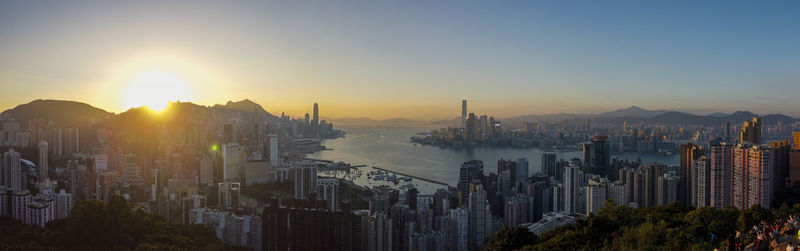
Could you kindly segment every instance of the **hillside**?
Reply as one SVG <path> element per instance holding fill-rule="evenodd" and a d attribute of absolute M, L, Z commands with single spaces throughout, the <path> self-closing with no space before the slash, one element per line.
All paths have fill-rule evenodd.
<path fill-rule="evenodd" d="M 210 107 L 211 111 L 225 113 L 236 113 L 241 114 L 246 119 L 248 115 L 251 116 L 254 112 L 260 116 L 274 118 L 275 116 L 266 111 L 261 105 L 254 102 L 248 99 L 245 99 L 237 102 L 229 101 L 225 105 L 216 104 Z"/>
<path fill-rule="evenodd" d="M 627 108 L 604 113 L 592 114 L 568 114 L 564 113 L 541 115 L 530 115 L 507 118 L 501 120 L 504 124 L 512 126 L 521 126 L 523 122 L 567 120 L 569 124 L 584 123 L 588 118 L 595 122 L 622 124 L 622 122 L 633 123 L 637 123 L 641 122 L 646 123 L 674 124 L 691 125 L 705 125 L 709 126 L 718 125 L 728 122 L 735 124 L 750 120 L 754 117 L 762 117 L 762 123 L 767 124 L 774 124 L 780 122 L 785 124 L 789 124 L 799 120 L 783 114 L 770 114 L 762 116 L 748 111 L 738 111 L 728 114 L 718 112 L 707 115 L 698 115 L 685 112 L 664 110 L 648 110 L 634 106 Z"/>
<path fill-rule="evenodd" d="M 621 117 L 644 118 L 651 118 L 664 113 L 671 112 L 667 110 L 648 110 L 641 108 L 637 106 L 632 106 L 627 108 L 617 110 L 598 114 L 596 117 Z"/>
<path fill-rule="evenodd" d="M 715 248 L 725 251 L 727 237 L 736 233 L 738 229 L 742 234 L 742 246 L 746 246 L 754 242 L 755 236 L 750 230 L 761 222 L 771 223 L 778 219 L 784 219 L 791 214 L 797 215 L 800 211 L 800 204 L 796 204 L 792 207 L 784 203 L 778 208 L 769 210 L 756 205 L 741 211 L 731 206 L 721 209 L 710 207 L 697 208 L 678 202 L 667 205 L 638 208 L 633 208 L 626 206 L 618 206 L 608 201 L 605 207 L 598 212 L 576 222 L 538 235 L 525 238 L 514 237 L 521 235 L 508 233 L 528 231 L 526 228 L 512 228 L 495 235 L 486 250 L 505 250 L 522 247 L 521 250 L 711 250 Z M 796 231 L 790 231 L 785 235 L 796 236 Z"/>
<path fill-rule="evenodd" d="M 56 127 L 73 127 L 82 128 L 87 127 L 91 124 L 98 123 L 103 120 L 114 115 L 114 114 L 82 102 L 59 100 L 45 100 L 39 99 L 26 104 L 19 105 L 14 108 L 4 111 L 3 114 L 8 116 L 21 123 L 26 123 L 35 119 L 39 119 L 45 123 L 48 121 L 54 122 Z"/>
<path fill-rule="evenodd" d="M 35 225 L 25 225 L 18 221 L 7 216 L 0 216 L 0 249 L 7 250 L 132 250 L 223 250 L 231 248 L 222 245 L 212 228 L 201 225 L 178 225 L 166 223 L 160 216 L 148 213 L 134 205 L 128 204 L 124 198 L 115 195 L 108 203 L 101 201 L 93 200 L 76 202 L 67 219 L 60 219 L 49 222 L 43 228 Z"/>

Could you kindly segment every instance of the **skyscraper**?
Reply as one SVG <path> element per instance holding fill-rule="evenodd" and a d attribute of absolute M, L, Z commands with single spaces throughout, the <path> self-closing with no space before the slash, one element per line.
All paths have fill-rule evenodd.
<path fill-rule="evenodd" d="M 586 188 L 586 206 L 587 208 L 586 213 L 596 213 L 605 206 L 607 200 L 611 200 L 618 205 L 622 205 L 626 204 L 625 199 L 626 193 L 624 184 L 619 181 L 611 182 L 606 178 L 600 178 L 599 176 L 595 176 L 591 179 L 589 179 Z"/>
<path fill-rule="evenodd" d="M 479 160 L 471 160 L 466 162 L 462 163 L 460 170 L 459 176 L 459 180 L 457 186 L 459 192 L 460 200 L 459 204 L 463 205 L 467 203 L 467 199 L 469 194 L 469 184 L 475 179 L 481 179 L 483 175 L 483 162 Z"/>
<path fill-rule="evenodd" d="M 455 240 L 455 250 L 468 250 L 469 244 L 469 230 L 470 212 L 463 208 L 458 208 L 454 209 L 450 209 L 449 216 L 452 220 L 454 224 Z"/>
<path fill-rule="evenodd" d="M 316 184 L 317 188 L 318 198 L 322 199 L 326 201 L 326 208 L 330 211 L 334 211 L 339 209 L 338 205 L 339 203 L 339 180 L 332 178 L 323 178 L 321 179 L 317 179 Z"/>
<path fill-rule="evenodd" d="M 461 123 L 461 128 L 465 130 L 466 130 L 467 109 L 467 100 L 462 100 L 462 104 Z"/>
<path fill-rule="evenodd" d="M 213 164 L 211 160 L 208 156 L 204 157 L 200 160 L 200 171 L 198 176 L 200 184 L 212 184 L 213 182 Z"/>
<path fill-rule="evenodd" d="M 122 178 L 124 186 L 129 187 L 144 187 L 144 179 L 141 168 L 137 162 L 137 155 L 130 153 L 123 155 L 124 161 L 124 166 Z"/>
<path fill-rule="evenodd" d="M 659 194 L 658 183 L 658 178 L 664 175 L 668 166 L 651 163 L 644 167 L 644 205 L 639 206 L 654 206 L 659 204 L 658 199 Z"/>
<path fill-rule="evenodd" d="M 20 153 L 15 151 L 12 147 L 4 154 L 3 161 L 3 178 L 3 184 L 6 188 L 11 189 L 15 191 L 23 191 L 22 182 L 22 177 L 20 161 Z"/>
<path fill-rule="evenodd" d="M 236 143 L 230 143 L 224 145 L 222 150 L 223 160 L 223 178 L 225 181 L 236 178 L 240 178 L 240 169 L 242 161 L 242 155 L 244 151 L 243 147 Z"/>
<path fill-rule="evenodd" d="M 594 173 L 602 175 L 609 175 L 616 176 L 617 174 L 613 172 L 608 172 L 610 167 L 611 157 L 611 147 L 610 142 L 608 136 L 594 136 L 591 146 L 591 164 L 593 172 Z"/>
<path fill-rule="evenodd" d="M 711 146 L 710 173 L 710 189 L 709 193 L 711 206 L 721 209 L 727 206 L 731 205 L 731 191 L 732 185 L 731 180 L 733 164 L 732 160 L 733 156 L 733 145 L 723 143 Z"/>
<path fill-rule="evenodd" d="M 512 180 L 516 180 L 518 170 L 516 166 L 517 162 L 514 161 L 509 159 L 499 159 L 497 163 L 497 173 L 498 175 L 504 172 L 508 172 L 510 175 L 510 179 Z"/>
<path fill-rule="evenodd" d="M 470 247 L 484 247 L 486 240 L 486 226 L 487 204 L 486 191 L 484 191 L 482 185 L 478 184 L 470 184 L 469 203 L 468 202 L 469 216 L 468 226 L 469 230 L 468 237 Z"/>
<path fill-rule="evenodd" d="M 710 167 L 711 161 L 705 156 L 701 156 L 695 160 L 694 165 L 692 178 L 691 197 L 692 198 L 691 202 L 693 206 L 698 207 L 703 207 L 710 206 Z"/>
<path fill-rule="evenodd" d="M 731 122 L 727 121 L 725 123 L 725 131 L 724 133 L 726 143 L 731 141 L 731 134 L 730 123 Z"/>
<path fill-rule="evenodd" d="M 544 152 L 541 156 L 541 163 L 542 161 L 541 170 L 547 177 L 556 177 L 557 175 L 557 156 L 555 152 Z"/>
<path fill-rule="evenodd" d="M 519 194 L 520 193 L 524 190 L 524 187 L 527 187 L 527 182 L 529 175 L 529 166 L 528 162 L 526 158 L 519 158 L 516 163 L 517 172 L 516 179 L 516 185 L 518 186 L 517 190 Z"/>
<path fill-rule="evenodd" d="M 800 150 L 800 132 L 793 132 L 793 145 L 792 150 Z"/>
<path fill-rule="evenodd" d="M 289 173 L 290 177 L 294 180 L 294 199 L 307 199 L 311 194 L 315 192 L 317 185 L 317 168 L 310 163 L 304 163 L 293 167 L 289 168 Z"/>
<path fill-rule="evenodd" d="M 413 210 L 419 212 L 418 203 L 418 190 L 415 188 L 411 188 L 406 191 L 406 199 L 410 210 Z"/>
<path fill-rule="evenodd" d="M 319 108 L 317 103 L 314 103 L 313 106 L 313 118 L 311 126 L 312 128 L 312 132 L 314 133 L 315 137 L 319 138 Z"/>
<path fill-rule="evenodd" d="M 233 124 L 231 123 L 225 123 L 223 126 L 223 143 L 231 143 L 235 141 L 234 135 L 234 131 Z"/>
<path fill-rule="evenodd" d="M 504 208 L 505 213 L 503 218 L 506 227 L 513 227 L 517 226 L 521 224 L 530 222 L 529 210 L 529 206 L 531 206 L 531 198 L 525 195 L 521 194 L 517 194 L 514 196 L 506 198 L 506 202 Z"/>
<path fill-rule="evenodd" d="M 694 171 L 693 168 L 695 160 L 700 156 L 701 150 L 699 146 L 691 143 L 688 143 L 681 145 L 680 156 L 680 181 L 678 191 L 678 200 L 688 203 L 691 203 L 691 197 L 692 199 L 691 191 Z"/>
<path fill-rule="evenodd" d="M 772 192 L 772 180 L 774 149 L 768 147 L 745 145 L 739 145 L 733 149 L 732 194 L 732 205 L 741 210 L 748 208 L 753 205 L 758 204 L 765 208 L 770 208 Z"/>
<path fill-rule="evenodd" d="M 592 145 L 588 143 L 584 144 L 582 144 L 582 151 L 583 165 L 581 170 L 589 171 L 591 167 L 592 159 Z"/>
<path fill-rule="evenodd" d="M 598 181 L 594 179 L 590 179 L 589 183 L 586 187 L 586 191 L 587 195 L 586 197 L 587 213 L 592 213 L 596 214 L 605 204 L 607 197 L 607 182 Z"/>
<path fill-rule="evenodd" d="M 487 115 L 481 115 L 479 121 L 480 140 L 482 141 L 486 141 L 489 137 L 489 130 L 490 126 L 489 125 L 489 121 Z"/>
<path fill-rule="evenodd" d="M 579 168 L 572 165 L 570 165 L 565 168 L 563 185 L 564 211 L 570 214 L 579 212 L 581 207 L 578 203 L 584 203 L 586 202 L 579 199 L 579 188 L 584 186 L 584 174 Z"/>
<path fill-rule="evenodd" d="M 770 142 L 769 147 L 773 150 L 774 154 L 773 163 L 773 176 L 772 180 L 773 188 L 773 192 L 779 191 L 785 187 L 791 187 L 791 182 L 789 178 L 790 164 L 791 144 L 789 140 L 782 140 Z"/>
<path fill-rule="evenodd" d="M 740 143 L 745 144 L 747 143 L 756 145 L 760 145 L 762 141 L 761 134 L 761 118 L 755 117 L 750 121 L 745 121 L 740 131 Z"/>
<path fill-rule="evenodd" d="M 627 168 L 623 169 L 620 169 L 619 172 L 620 181 L 625 185 L 625 190 L 626 194 L 624 198 L 624 203 L 634 203 L 638 206 L 644 206 L 644 195 L 645 191 L 644 184 L 645 176 L 641 169 L 635 168 Z M 616 204 L 622 204 L 620 201 Z"/>
<path fill-rule="evenodd" d="M 71 209 L 73 205 L 73 198 L 74 194 L 70 193 L 66 193 L 66 191 L 62 189 L 59 193 L 55 195 L 55 219 L 62 219 L 67 218 Z"/>
<path fill-rule="evenodd" d="M 676 177 L 673 172 L 668 172 L 657 178 L 656 191 L 657 196 L 656 199 L 656 203 L 659 205 L 663 205 L 671 203 L 677 200 L 677 193 L 679 181 L 679 177 Z"/>
<path fill-rule="evenodd" d="M 477 139 L 478 134 L 477 125 L 478 123 L 477 118 L 474 113 L 469 113 L 466 120 L 466 128 L 464 134 L 464 139 L 467 140 L 471 141 Z"/>
<path fill-rule="evenodd" d="M 224 208 L 234 208 L 238 207 L 240 195 L 240 191 L 241 183 L 237 182 L 226 181 L 218 184 L 218 205 Z"/>
<path fill-rule="evenodd" d="M 48 176 L 48 144 L 46 141 L 42 140 L 39 143 L 38 147 L 39 153 L 39 161 L 38 165 L 39 177 L 40 181 L 44 181 L 47 180 Z"/>
<path fill-rule="evenodd" d="M 278 139 L 277 135 L 271 134 L 269 136 L 268 134 L 269 142 L 269 157 L 270 163 L 273 168 L 275 168 L 279 167 L 280 162 L 278 144 Z"/>
<path fill-rule="evenodd" d="M 384 251 L 389 251 L 393 245 L 392 242 L 393 230 L 391 218 L 386 217 L 385 212 L 378 211 L 368 218 L 367 229 L 367 241 L 366 239 L 367 250 Z"/>

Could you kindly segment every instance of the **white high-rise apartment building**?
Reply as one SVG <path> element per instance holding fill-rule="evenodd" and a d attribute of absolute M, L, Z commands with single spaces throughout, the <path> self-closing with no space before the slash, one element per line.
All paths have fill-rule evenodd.
<path fill-rule="evenodd" d="M 317 187 L 316 191 L 317 193 L 318 199 L 322 199 L 326 200 L 326 208 L 331 211 L 334 211 L 338 209 L 338 203 L 339 195 L 338 197 L 339 189 L 339 180 L 332 178 L 323 178 L 316 181 Z"/>
<path fill-rule="evenodd" d="M 269 155 L 270 165 L 274 168 L 278 168 L 280 163 L 279 152 L 278 138 L 277 135 L 271 134 L 269 136 L 268 134 L 269 142 Z"/>
<path fill-rule="evenodd" d="M 39 161 L 38 165 L 39 177 L 40 181 L 45 181 L 48 177 L 48 144 L 45 140 L 40 140 L 38 145 L 39 155 Z"/>
<path fill-rule="evenodd" d="M 460 251 L 463 250 L 468 250 L 469 215 L 470 213 L 469 211 L 463 208 L 459 208 L 455 209 L 451 209 L 449 212 L 449 216 L 452 220 L 455 225 L 456 249 Z"/>
<path fill-rule="evenodd" d="M 225 181 L 236 178 L 240 178 L 240 170 L 244 151 L 243 147 L 236 143 L 224 144 L 222 149 L 223 153 L 223 178 Z"/>
<path fill-rule="evenodd" d="M 487 202 L 486 191 L 484 191 L 482 185 L 478 184 L 478 185 L 471 184 L 471 191 L 469 195 L 468 207 L 469 211 L 469 247 L 483 247 L 486 242 L 486 211 L 488 203 Z"/>

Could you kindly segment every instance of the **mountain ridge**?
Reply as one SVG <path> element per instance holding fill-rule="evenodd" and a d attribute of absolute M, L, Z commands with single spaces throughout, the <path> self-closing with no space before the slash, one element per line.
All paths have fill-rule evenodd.
<path fill-rule="evenodd" d="M 716 112 L 705 115 L 699 115 L 687 112 L 660 109 L 656 110 L 650 110 L 634 105 L 606 112 L 590 114 L 558 113 L 546 114 L 530 114 L 497 119 L 512 127 L 521 126 L 523 122 L 567 120 L 571 123 L 585 123 L 587 119 L 599 122 L 620 123 L 624 121 L 630 123 L 659 123 L 712 125 L 726 122 L 737 123 L 748 120 L 757 116 L 762 117 L 763 123 L 770 124 L 779 122 L 786 123 L 791 123 L 799 119 L 783 114 L 770 114 L 760 115 L 747 111 L 736 111 L 729 114 L 720 112 Z M 135 108 L 116 114 L 79 101 L 38 99 L 25 104 L 21 104 L 2 112 L 3 117 L 12 118 L 20 122 L 26 122 L 36 118 L 46 121 L 53 121 L 58 127 L 83 127 L 109 119 L 132 113 L 144 111 L 141 107 Z M 169 107 L 176 109 L 180 107 L 185 112 L 190 112 L 196 110 L 207 110 L 211 113 L 227 117 L 238 116 L 245 118 L 256 116 L 270 120 L 277 119 L 260 104 L 247 98 L 239 101 L 230 100 L 223 104 L 216 104 L 209 106 L 197 104 L 190 102 L 171 102 Z M 328 117 L 327 120 L 336 124 L 369 125 L 419 125 L 460 126 L 460 117 L 435 121 L 423 121 L 399 117 L 379 120 L 366 117 L 352 117 L 332 118 Z"/>

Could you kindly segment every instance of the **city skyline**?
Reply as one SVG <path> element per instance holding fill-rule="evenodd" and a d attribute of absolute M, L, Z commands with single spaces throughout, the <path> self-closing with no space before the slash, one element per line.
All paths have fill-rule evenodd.
<path fill-rule="evenodd" d="M 95 250 L 340 250 L 344 251 L 591 250 L 800 250 L 800 104 L 794 92 L 800 79 L 800 2 L 721 2 L 541 1 L 525 2 L 449 1 L 358 2 L 232 1 L 9 1 L 0 1 L 0 227 L 0 246 L 6 249 Z"/>
<path fill-rule="evenodd" d="M 457 100 L 468 99 L 474 112 L 504 117 L 532 114 L 569 113 L 597 113 L 636 105 L 653 110 L 664 109 L 704 113 L 746 110 L 761 114 L 778 113 L 799 116 L 790 92 L 770 92 L 766 90 L 792 89 L 799 72 L 791 67 L 800 61 L 794 45 L 800 42 L 800 33 L 792 26 L 798 22 L 797 3 L 728 3 L 724 6 L 685 2 L 634 5 L 618 3 L 527 3 L 516 6 L 474 2 L 456 5 L 442 3 L 364 4 L 241 3 L 236 5 L 163 3 L 121 3 L 84 2 L 76 4 L 7 2 L 0 4 L 0 56 L 0 83 L 4 88 L 3 110 L 39 98 L 81 101 L 118 114 L 134 106 L 149 104 L 149 95 L 160 94 L 161 98 L 209 105 L 250 98 L 270 111 L 299 116 L 310 110 L 307 104 L 319 102 L 329 117 L 406 118 L 431 121 L 458 117 Z M 136 92 L 135 82 L 155 75 L 157 80 L 169 80 L 171 93 Z"/>
<path fill-rule="evenodd" d="M 693 116 L 723 117 L 739 112 L 751 113 L 757 116 L 774 115 L 783 115 L 793 119 L 799 119 L 791 113 L 786 114 L 780 113 L 759 113 L 748 110 L 739 110 L 728 112 L 716 110 L 692 109 L 650 109 L 635 105 L 608 110 L 601 110 L 596 112 L 578 113 L 570 113 L 564 112 L 536 114 L 519 114 L 507 116 L 498 116 L 496 119 L 529 120 L 533 117 L 541 116 L 540 120 L 551 121 L 565 119 L 583 119 L 595 117 L 622 118 L 626 117 L 639 118 L 647 118 L 670 112 L 678 112 Z M 268 106 L 249 99 L 235 100 L 230 100 L 226 102 L 213 104 L 199 104 L 195 102 L 178 100 L 170 101 L 158 109 L 154 109 L 146 105 L 132 107 L 121 112 L 116 112 L 98 107 L 93 104 L 74 100 L 42 99 L 36 99 L 29 102 L 17 104 L 1 111 L 0 113 L 13 110 L 19 106 L 34 103 L 38 101 L 75 102 L 88 105 L 116 115 L 142 108 L 146 108 L 156 114 L 160 114 L 162 110 L 176 103 L 188 103 L 204 107 L 221 106 L 231 102 L 236 103 L 250 101 L 260 106 L 270 113 L 275 116 L 285 115 L 297 119 L 303 119 L 305 115 L 313 116 L 314 108 L 319 103 L 313 103 L 312 109 L 302 114 L 287 114 L 281 111 L 270 110 Z M 329 122 L 342 122 L 350 124 L 392 122 L 401 124 L 412 123 L 451 124 L 455 127 L 462 114 L 452 116 L 435 117 L 426 119 L 414 119 L 414 117 L 400 117 L 396 116 L 376 117 L 361 116 L 343 117 L 335 117 L 327 115 L 320 115 L 318 120 L 329 120 Z M 472 103 L 466 111 L 462 107 L 461 112 L 483 116 L 491 116 L 481 110 L 477 112 L 471 109 Z"/>

